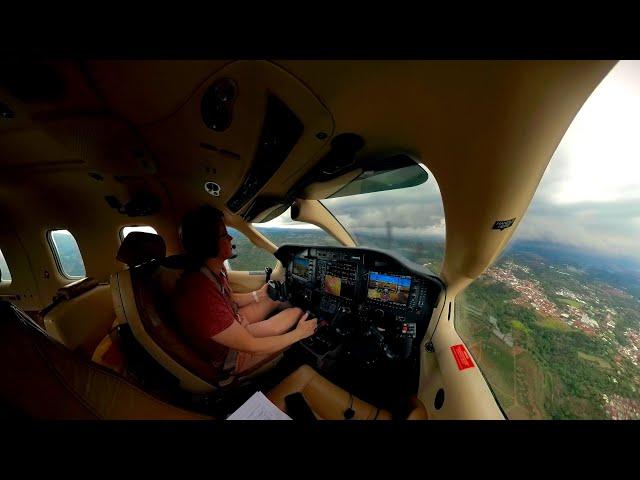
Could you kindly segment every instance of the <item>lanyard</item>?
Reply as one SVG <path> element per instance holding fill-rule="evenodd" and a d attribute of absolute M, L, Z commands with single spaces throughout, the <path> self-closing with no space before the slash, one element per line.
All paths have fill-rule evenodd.
<path fill-rule="evenodd" d="M 236 315 L 238 311 L 237 306 L 233 301 L 231 297 L 231 292 L 226 290 L 223 283 L 219 280 L 212 270 L 206 266 L 202 266 L 200 270 L 201 274 L 202 273 L 209 279 L 219 288 L 222 295 L 227 301 Z M 224 274 L 221 272 L 222 276 Z"/>

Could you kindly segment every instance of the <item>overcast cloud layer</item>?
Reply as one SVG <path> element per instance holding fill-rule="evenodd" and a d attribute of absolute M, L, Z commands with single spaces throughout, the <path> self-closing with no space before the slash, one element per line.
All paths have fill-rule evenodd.
<path fill-rule="evenodd" d="M 640 261 L 640 61 L 624 61 L 617 65 L 581 109 L 553 156 L 529 209 L 515 234 L 514 239 L 546 241 L 613 256 L 630 256 Z M 394 236 L 412 235 L 445 236 L 444 216 L 439 189 L 431 174 L 428 183 L 408 189 L 322 201 L 350 231 L 385 233 L 387 220 L 392 222 Z M 301 225 L 286 214 L 268 226 Z"/>

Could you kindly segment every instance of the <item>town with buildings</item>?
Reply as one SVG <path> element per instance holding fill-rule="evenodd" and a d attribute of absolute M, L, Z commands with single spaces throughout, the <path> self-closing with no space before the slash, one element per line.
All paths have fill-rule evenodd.
<path fill-rule="evenodd" d="M 631 298 L 627 293 L 618 288 L 608 286 L 597 289 L 592 285 L 586 285 L 573 282 L 573 287 L 565 286 L 558 286 L 550 291 L 548 285 L 546 290 L 534 276 L 529 267 L 508 260 L 489 269 L 486 273 L 487 278 L 507 285 L 519 295 L 509 301 L 515 305 L 533 307 L 541 317 L 561 322 L 569 329 L 575 328 L 592 337 L 596 337 L 616 350 L 618 354 L 610 360 L 617 368 L 621 368 L 623 357 L 637 368 L 640 367 L 640 332 L 638 328 L 626 328 L 623 333 L 627 341 L 625 346 L 619 343 L 616 336 L 616 320 L 618 313 L 615 307 L 607 304 L 606 298 Z M 640 402 L 617 395 L 602 395 L 604 409 L 609 419 L 640 419 Z M 488 320 L 492 325 L 492 333 L 513 348 L 513 339 L 511 334 L 501 332 L 497 327 L 497 319 L 489 316 Z M 562 271 L 558 267 L 548 266 L 557 273 L 571 278 L 571 273 Z M 615 375 L 611 375 L 612 383 L 619 383 Z"/>

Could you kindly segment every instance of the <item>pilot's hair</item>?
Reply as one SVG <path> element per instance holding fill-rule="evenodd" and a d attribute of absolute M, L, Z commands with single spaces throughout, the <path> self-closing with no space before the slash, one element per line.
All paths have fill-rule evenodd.
<path fill-rule="evenodd" d="M 190 211 L 184 216 L 181 224 L 179 233 L 182 245 L 188 257 L 200 267 L 207 259 L 218 255 L 218 246 L 220 234 L 220 226 L 224 221 L 224 214 L 218 209 L 209 205 L 203 205 Z"/>

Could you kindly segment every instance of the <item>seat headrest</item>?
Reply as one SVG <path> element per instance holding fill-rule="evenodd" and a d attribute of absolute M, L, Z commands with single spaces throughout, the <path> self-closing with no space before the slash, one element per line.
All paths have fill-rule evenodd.
<path fill-rule="evenodd" d="M 154 260 L 163 259 L 166 255 L 166 245 L 163 239 L 159 235 L 145 232 L 130 232 L 124 239 L 118 251 L 116 258 L 131 267 L 138 265 Z"/>

